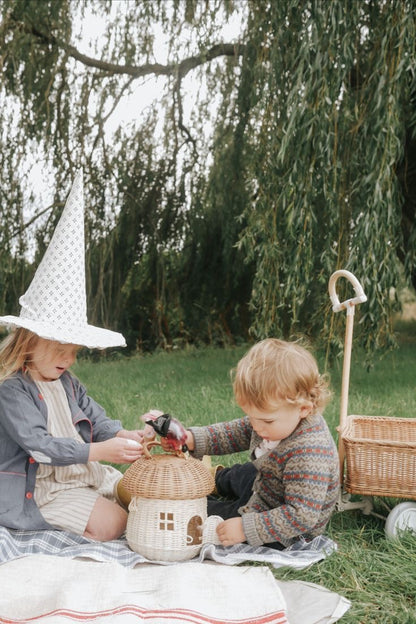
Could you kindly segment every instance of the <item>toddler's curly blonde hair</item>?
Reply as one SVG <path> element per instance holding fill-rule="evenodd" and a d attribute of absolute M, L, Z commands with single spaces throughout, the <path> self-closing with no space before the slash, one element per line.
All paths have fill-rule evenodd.
<path fill-rule="evenodd" d="M 274 410 L 282 400 L 300 406 L 306 406 L 310 408 L 312 413 L 321 412 L 331 396 L 327 379 L 319 373 L 317 362 L 312 354 L 298 342 L 288 342 L 273 338 L 268 338 L 254 345 L 239 362 L 236 368 L 232 373 L 234 395 L 237 402 L 240 406 L 253 406 L 261 411 L 270 412 Z"/>

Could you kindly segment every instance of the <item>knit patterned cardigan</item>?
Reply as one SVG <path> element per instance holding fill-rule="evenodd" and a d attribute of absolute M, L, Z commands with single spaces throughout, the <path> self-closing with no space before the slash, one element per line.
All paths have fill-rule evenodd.
<path fill-rule="evenodd" d="M 324 418 L 318 414 L 301 420 L 295 431 L 285 439 L 280 441 L 277 447 L 258 458 L 253 453 L 262 440 L 254 431 L 247 417 L 203 427 L 190 427 L 195 440 L 194 456 L 200 458 L 204 455 L 221 455 L 250 450 L 253 463 L 258 471 L 253 487 L 253 493 L 247 504 L 239 509 L 247 542 L 256 546 L 278 541 L 287 547 L 302 536 L 307 540 L 323 533 L 337 502 L 339 487 L 339 464 L 336 446 Z"/>

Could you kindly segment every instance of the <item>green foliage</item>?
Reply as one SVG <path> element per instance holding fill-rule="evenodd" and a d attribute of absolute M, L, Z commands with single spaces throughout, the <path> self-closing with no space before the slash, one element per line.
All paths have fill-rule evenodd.
<path fill-rule="evenodd" d="M 28 282 L 58 220 L 75 168 L 84 167 L 87 205 L 87 277 L 90 321 L 124 331 L 131 349 L 167 348 L 192 343 L 228 344 L 253 337 L 307 335 L 324 339 L 332 353 L 339 351 L 346 318 L 331 313 L 327 291 L 328 278 L 337 268 L 349 268 L 361 280 L 369 302 L 359 310 L 357 336 L 368 353 L 395 345 L 391 316 L 399 304 L 391 294 L 404 281 L 416 285 L 415 94 L 415 18 L 412 0 L 378 2 L 235 0 L 157 0 L 150 2 L 85 0 L 3 0 L 0 4 L 0 190 L 3 208 L 0 229 L 0 312 L 11 312 Z M 145 94 L 150 76 L 157 76 L 160 89 L 154 103 L 127 122 L 123 117 L 123 105 L 139 88 Z M 35 201 L 28 177 L 34 154 L 44 174 L 53 175 L 51 207 Z M 220 34 L 226 20 L 241 20 L 240 32 L 229 47 Z M 36 242 L 34 267 L 28 264 L 28 243 Z M 164 50 L 156 47 L 162 31 Z M 348 287 L 340 286 L 342 295 L 349 296 Z"/>
<path fill-rule="evenodd" d="M 257 55 L 256 65 L 242 66 L 252 78 L 248 88 L 261 96 L 257 103 L 258 131 L 249 136 L 247 180 L 255 179 L 259 190 L 256 205 L 246 207 L 247 227 L 240 241 L 249 258 L 257 258 L 252 300 L 255 336 L 262 337 L 271 333 L 289 335 L 304 331 L 315 334 L 320 330 L 319 319 L 329 318 L 326 291 L 328 276 L 337 268 L 347 268 L 358 276 L 369 298 L 360 318 L 363 339 L 368 349 L 392 345 L 390 288 L 398 285 L 400 272 L 399 250 L 403 249 L 401 218 L 403 199 L 396 173 L 397 164 L 403 157 L 405 128 L 414 123 L 414 109 L 409 109 L 413 86 L 415 20 L 412 2 L 371 3 L 311 2 L 301 4 L 283 1 L 276 3 L 252 3 L 248 27 Z M 410 244 L 404 253 L 409 274 L 415 273 L 414 252 Z M 334 329 L 326 320 L 326 338 L 331 340 Z M 414 213 L 411 218 L 411 229 L 414 233 Z"/>

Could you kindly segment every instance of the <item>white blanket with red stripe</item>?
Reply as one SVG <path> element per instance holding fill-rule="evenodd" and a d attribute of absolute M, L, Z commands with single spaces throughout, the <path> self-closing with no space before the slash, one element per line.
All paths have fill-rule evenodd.
<path fill-rule="evenodd" d="M 52 555 L 29 555 L 0 565 L 0 624 L 65 624 L 85 622 L 97 624 L 327 624 L 337 621 L 349 607 L 349 603 L 340 596 L 321 587 L 293 581 L 278 583 L 267 566 L 227 566 L 211 562 L 189 562 L 167 566 L 141 564 L 133 568 L 128 568 L 117 563 L 65 558 Z"/>
<path fill-rule="evenodd" d="M 268 568 L 262 567 L 232 568 L 216 564 L 189 563 L 170 566 L 141 565 L 134 569 L 127 569 L 115 563 L 101 563 L 38 555 L 13 561 L 0 568 L 0 584 L 1 590 L 0 611 L 3 623 L 29 622 L 39 624 L 66 624 L 73 621 L 105 624 L 143 622 L 154 624 L 186 623 L 201 624 L 287 624 L 285 601 Z"/>

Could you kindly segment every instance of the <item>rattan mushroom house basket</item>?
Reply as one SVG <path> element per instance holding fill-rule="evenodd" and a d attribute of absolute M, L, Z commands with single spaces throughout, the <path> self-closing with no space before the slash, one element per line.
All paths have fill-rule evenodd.
<path fill-rule="evenodd" d="M 131 465 L 124 474 L 121 484 L 132 496 L 129 508 L 126 536 L 130 548 L 150 560 L 157 561 L 183 561 L 198 556 L 204 541 L 204 529 L 207 523 L 207 495 L 213 491 L 215 483 L 210 471 L 202 462 L 182 452 L 154 454 L 149 449 L 161 443 L 154 441 L 144 444 L 144 455 Z"/>

